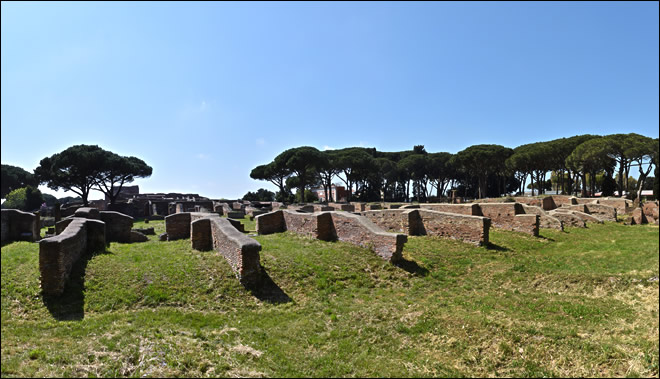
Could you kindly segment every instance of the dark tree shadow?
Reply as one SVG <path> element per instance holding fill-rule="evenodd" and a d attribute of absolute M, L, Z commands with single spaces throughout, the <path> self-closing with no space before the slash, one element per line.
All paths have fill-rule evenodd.
<path fill-rule="evenodd" d="M 409 260 L 402 258 L 401 260 L 394 263 L 394 265 L 414 275 L 419 276 L 425 277 L 429 274 L 429 270 L 423 267 L 418 265 L 417 262 Z"/>
<path fill-rule="evenodd" d="M 55 319 L 61 321 L 71 321 L 82 320 L 84 317 L 84 302 L 85 274 L 88 263 L 94 256 L 98 255 L 113 254 L 106 250 L 105 251 L 91 254 L 86 254 L 79 259 L 73 266 L 68 280 L 65 286 L 64 292 L 59 296 L 47 295 L 42 292 L 42 299 L 44 304 Z"/>
<path fill-rule="evenodd" d="M 251 292 L 251 294 L 261 301 L 267 302 L 273 304 L 279 304 L 291 302 L 292 300 L 271 278 L 263 266 L 261 266 L 261 276 L 259 279 L 257 284 L 248 284 L 244 287 Z"/>
<path fill-rule="evenodd" d="M 491 250 L 507 252 L 511 251 L 510 249 L 490 242 L 489 241 L 487 245 L 485 245 L 486 249 Z"/>

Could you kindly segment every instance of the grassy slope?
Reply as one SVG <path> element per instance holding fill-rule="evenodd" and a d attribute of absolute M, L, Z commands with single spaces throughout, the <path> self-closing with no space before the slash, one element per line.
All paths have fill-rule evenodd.
<path fill-rule="evenodd" d="M 303 238 L 289 233 L 255 237 L 263 246 L 261 262 L 277 287 L 270 296 L 251 293 L 239 285 L 225 260 L 213 252 L 193 252 L 188 241 L 159 242 L 156 235 L 144 244 L 111 244 L 106 254 L 97 255 L 79 266 L 63 299 L 42 299 L 39 286 L 38 245 L 21 242 L 2 247 L 2 376 L 476 376 L 658 376 L 658 227 L 607 223 L 561 233 L 544 229 L 538 239 L 515 233 L 492 230 L 490 248 L 478 248 L 458 242 L 426 237 L 410 237 L 404 249 L 405 263 L 398 267 L 384 262 L 374 254 L 343 242 L 329 243 Z M 164 232 L 164 222 L 150 222 L 158 234 Z M 246 221 L 247 230 L 254 230 L 254 222 Z"/>

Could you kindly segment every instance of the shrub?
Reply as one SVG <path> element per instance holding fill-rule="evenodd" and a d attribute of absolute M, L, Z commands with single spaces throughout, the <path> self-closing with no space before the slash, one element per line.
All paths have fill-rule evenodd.
<path fill-rule="evenodd" d="M 30 186 L 20 188 L 12 191 L 8 194 L 6 200 L 2 205 L 3 208 L 8 209 L 18 209 L 24 211 L 31 211 L 39 209 L 44 202 L 43 196 L 39 189 Z"/>

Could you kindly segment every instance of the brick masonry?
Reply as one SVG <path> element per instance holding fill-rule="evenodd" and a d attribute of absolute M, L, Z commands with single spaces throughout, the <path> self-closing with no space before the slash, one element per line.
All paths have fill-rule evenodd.
<path fill-rule="evenodd" d="M 519 203 L 479 203 L 483 216 L 491 219 L 492 226 L 501 229 L 516 231 L 536 236 L 538 236 L 539 230 L 539 215 L 534 214 L 532 215 L 525 214 L 523 205 Z"/>
<path fill-rule="evenodd" d="M 484 216 L 479 205 L 477 204 L 456 204 L 434 203 L 428 204 L 420 204 L 419 207 L 425 209 L 443 212 L 460 214 L 478 216 Z"/>
<path fill-rule="evenodd" d="M 558 209 L 550 212 L 549 211 L 549 215 L 562 221 L 564 226 L 577 227 L 586 228 L 586 222 L 581 218 L 575 215 L 570 211 L 562 211 Z"/>
<path fill-rule="evenodd" d="M 58 296 L 63 293 L 73 265 L 84 255 L 94 252 L 105 250 L 105 223 L 99 220 L 80 218 L 73 218 L 63 232 L 59 235 L 41 240 L 39 244 L 39 265 L 42 289 L 45 294 Z"/>
<path fill-rule="evenodd" d="M 403 246 L 407 240 L 406 235 L 386 232 L 382 229 L 364 217 L 345 212 L 325 212 L 309 214 L 284 210 L 280 210 L 256 217 L 257 233 L 262 234 L 268 234 L 286 231 L 290 231 L 315 238 L 328 241 L 335 239 L 368 248 L 376 253 L 384 259 L 393 262 L 401 260 Z"/>
<path fill-rule="evenodd" d="M 559 219 L 550 215 L 544 210 L 537 206 L 532 206 L 523 204 L 525 214 L 535 214 L 539 215 L 539 227 L 541 228 L 554 229 L 562 231 L 564 230 L 564 223 Z"/>

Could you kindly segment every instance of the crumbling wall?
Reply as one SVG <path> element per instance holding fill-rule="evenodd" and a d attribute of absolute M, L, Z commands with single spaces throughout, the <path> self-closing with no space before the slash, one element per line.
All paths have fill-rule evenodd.
<path fill-rule="evenodd" d="M 402 254 L 403 246 L 407 241 L 407 236 L 403 234 L 387 233 L 364 217 L 349 213 L 343 212 L 327 212 L 332 215 L 332 219 L 337 239 L 367 248 L 375 252 L 382 258 L 391 262 L 395 262 L 399 261 L 403 258 Z"/>
<path fill-rule="evenodd" d="M 459 204 L 437 203 L 429 203 L 425 204 L 419 204 L 419 208 L 449 213 L 453 213 L 460 214 L 478 216 L 484 216 L 480 207 L 479 204 Z"/>
<path fill-rule="evenodd" d="M 213 249 L 220 253 L 229 263 L 240 282 L 244 285 L 249 286 L 258 284 L 261 277 L 260 255 L 261 245 L 256 241 L 239 232 L 227 219 L 219 217 L 217 214 L 203 214 L 201 218 L 195 219 L 191 224 L 191 243 L 193 248 L 199 250 L 208 250 Z"/>
<path fill-rule="evenodd" d="M 1 226 L 1 243 L 21 240 L 34 242 L 40 240 L 40 232 L 39 217 L 33 213 L 25 212 L 15 209 L 2 209 L 0 222 Z"/>
<path fill-rule="evenodd" d="M 535 206 L 531 206 L 523 204 L 525 214 L 535 214 L 539 215 L 539 227 L 541 228 L 554 229 L 562 231 L 564 230 L 564 222 L 557 218 L 552 216 L 545 211 L 539 207 Z"/>
<path fill-rule="evenodd" d="M 486 217 L 456 214 L 423 209 L 404 212 L 409 214 L 409 225 L 415 225 L 418 230 L 411 230 L 411 235 L 427 235 L 444 237 L 458 240 L 478 245 L 483 245 L 489 243 L 489 231 L 491 223 L 490 219 Z M 419 222 L 412 222 L 415 218 L 419 218 Z"/>
<path fill-rule="evenodd" d="M 606 205 L 595 203 L 586 203 L 582 204 L 561 207 L 563 211 L 565 209 L 584 213 L 592 216 L 600 221 L 612 221 L 616 222 L 617 218 L 617 211 L 614 207 Z"/>
<path fill-rule="evenodd" d="M 483 216 L 491 219 L 492 226 L 497 228 L 516 231 L 536 236 L 538 236 L 539 226 L 539 215 L 529 215 L 525 214 L 523 205 L 519 203 L 479 203 Z"/>
<path fill-rule="evenodd" d="M 548 196 L 540 198 L 536 197 L 529 197 L 522 196 L 518 197 L 514 197 L 515 201 L 526 205 L 538 207 L 546 211 L 551 210 L 557 208 L 557 206 L 552 196 Z"/>
<path fill-rule="evenodd" d="M 568 205 L 573 205 L 577 204 L 576 198 L 574 196 L 562 195 L 553 195 L 551 196 L 554 202 L 557 207 Z"/>
<path fill-rule="evenodd" d="M 586 228 L 586 222 L 581 218 L 575 215 L 570 211 L 562 211 L 558 209 L 550 212 L 549 211 L 549 215 L 557 219 L 561 220 L 564 226 L 577 227 Z"/>
<path fill-rule="evenodd" d="M 659 224 L 659 206 L 658 201 L 648 201 L 643 204 L 641 209 L 648 222 L 650 223 Z"/>
<path fill-rule="evenodd" d="M 99 220 L 80 218 L 73 218 L 61 234 L 41 240 L 39 244 L 39 265 L 42 289 L 45 294 L 57 296 L 62 294 L 74 264 L 85 254 L 105 250 L 105 223 Z"/>
<path fill-rule="evenodd" d="M 577 210 L 565 209 L 564 206 L 553 211 L 553 216 L 554 214 L 555 218 L 557 213 L 569 213 L 574 215 L 586 222 L 600 223 L 604 222 L 598 218 L 592 215 Z"/>
<path fill-rule="evenodd" d="M 384 259 L 394 262 L 402 259 L 402 249 L 407 239 L 405 235 L 386 232 L 364 217 L 345 212 L 326 212 L 310 214 L 285 210 L 281 210 L 255 217 L 258 234 L 268 234 L 286 231 L 290 231 L 323 240 L 332 240 L 336 239 L 348 242 L 371 249 Z"/>
<path fill-rule="evenodd" d="M 360 212 L 360 214 L 368 219 L 373 223 L 385 230 L 400 233 L 404 233 L 410 235 L 415 235 L 410 233 L 409 217 L 409 213 L 403 213 L 411 211 L 399 210 L 372 210 L 368 211 Z"/>
<path fill-rule="evenodd" d="M 106 238 L 108 242 L 118 242 L 127 243 L 132 241 L 131 235 L 131 231 L 134 221 L 133 217 L 114 211 L 99 211 L 99 217 L 101 221 L 105 222 L 106 226 Z"/>

